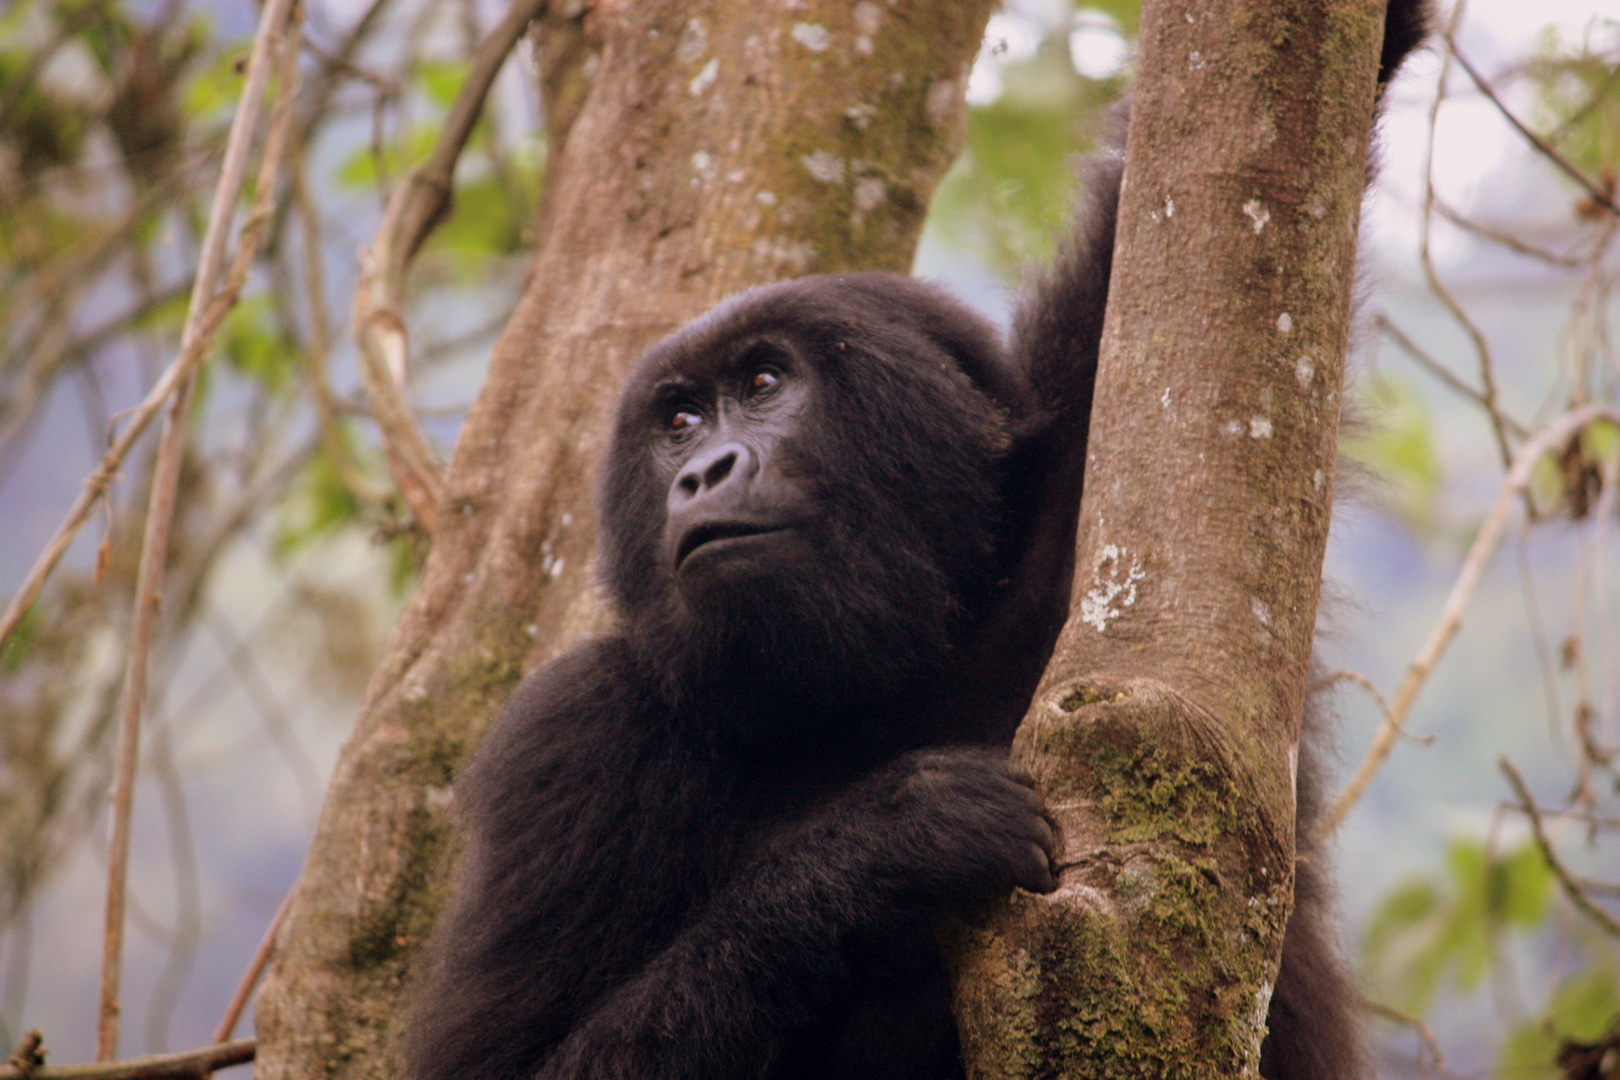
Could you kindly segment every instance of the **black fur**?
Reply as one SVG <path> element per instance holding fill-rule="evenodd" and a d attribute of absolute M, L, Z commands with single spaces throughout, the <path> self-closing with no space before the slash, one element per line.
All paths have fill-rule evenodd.
<path fill-rule="evenodd" d="M 940 913 L 1013 889 L 1050 890 L 1052 832 L 1029 782 L 1004 753 L 1067 615 L 1086 440 L 1122 169 L 1116 156 L 1087 166 L 1087 199 L 1066 249 L 1017 313 L 1010 347 L 984 320 L 935 287 L 891 274 L 838 275 L 767 286 L 735 297 L 650 350 L 623 397 L 601 487 L 602 574 L 620 611 L 622 630 L 563 655 L 523 682 L 457 786 L 467 838 L 456 894 L 435 938 L 404 1048 L 409 1079 L 806 1077 L 942 1080 L 963 1075 L 933 928 Z M 1352 996 L 1333 954 L 1319 861 L 1303 863 L 1262 1068 L 1267 1077 L 1320 1080 L 1357 1071 Z M 1403 0 L 1383 58 L 1387 74 L 1418 36 Z M 1301 827 L 1314 815 L 1313 763 L 1302 762 Z"/>

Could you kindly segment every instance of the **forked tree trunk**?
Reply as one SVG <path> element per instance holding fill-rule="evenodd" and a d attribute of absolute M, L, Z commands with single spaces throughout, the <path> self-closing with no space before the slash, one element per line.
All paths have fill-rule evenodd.
<path fill-rule="evenodd" d="M 1034 770 L 1065 829 L 1062 887 L 1049 898 L 1020 894 L 988 924 L 967 931 L 958 958 L 958 1003 L 972 1076 L 1227 1077 L 1254 1075 L 1293 882 L 1292 777 L 1328 520 L 1353 267 L 1384 0 L 1156 0 L 1145 5 L 1115 263 L 1092 426 L 1072 616 L 1016 749 Z"/>
<path fill-rule="evenodd" d="M 988 16 L 990 0 L 806 0 L 777 4 L 689 0 L 558 2 L 539 28 L 552 150 L 529 285 L 492 354 L 488 375 L 458 440 L 424 577 L 403 615 L 338 764 L 273 965 L 257 1001 L 258 1080 L 390 1076 L 389 1040 L 401 1019 L 408 971 L 442 898 L 451 837 L 444 797 L 473 740 L 524 669 L 558 651 L 601 619 L 588 572 L 594 537 L 590 487 L 617 393 L 630 364 L 648 344 L 735 290 L 783 277 L 856 268 L 908 269 L 933 186 L 960 147 L 966 76 Z"/>

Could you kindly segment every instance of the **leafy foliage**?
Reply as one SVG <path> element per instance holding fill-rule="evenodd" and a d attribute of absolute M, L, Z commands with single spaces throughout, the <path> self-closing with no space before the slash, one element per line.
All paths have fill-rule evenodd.
<path fill-rule="evenodd" d="M 1481 843 L 1459 840 L 1450 845 L 1442 874 L 1436 878 L 1418 878 L 1398 888 L 1381 905 L 1364 931 L 1364 949 L 1370 981 L 1384 1000 L 1405 1013 L 1420 1014 L 1427 1009 L 1448 973 L 1462 990 L 1474 988 L 1489 971 L 1499 949 L 1503 930 L 1533 927 L 1544 917 L 1551 894 L 1552 875 L 1538 849 L 1527 845 L 1501 857 L 1492 855 Z"/>

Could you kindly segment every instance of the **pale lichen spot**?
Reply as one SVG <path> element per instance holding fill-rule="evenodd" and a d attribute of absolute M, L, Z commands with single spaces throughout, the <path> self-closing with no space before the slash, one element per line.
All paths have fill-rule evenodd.
<path fill-rule="evenodd" d="M 699 178 L 706 180 L 713 178 L 715 170 L 715 164 L 712 155 L 704 151 L 698 151 L 691 156 L 691 163 Z"/>
<path fill-rule="evenodd" d="M 774 206 L 778 203 L 778 198 L 773 192 L 767 191 L 759 191 L 755 196 L 756 201 L 765 206 Z"/>
<path fill-rule="evenodd" d="M 688 88 L 689 94 L 693 97 L 699 97 L 714 84 L 718 75 L 719 62 L 717 58 L 712 58 L 690 82 Z"/>
<path fill-rule="evenodd" d="M 1293 321 L 1290 313 L 1286 312 L 1279 315 L 1276 325 L 1279 332 L 1286 334 L 1291 332 L 1293 328 Z"/>
<path fill-rule="evenodd" d="M 1231 437 L 1236 437 L 1241 436 L 1243 429 L 1243 425 L 1238 420 L 1230 420 L 1222 426 L 1223 433 Z"/>
<path fill-rule="evenodd" d="M 1251 598 L 1251 611 L 1256 620 L 1263 626 L 1269 627 L 1271 623 L 1271 616 L 1268 605 L 1259 597 Z"/>
<path fill-rule="evenodd" d="M 687 24 L 677 45 L 676 56 L 679 62 L 686 64 L 694 63 L 708 48 L 707 30 L 701 19 L 693 18 Z"/>
<path fill-rule="evenodd" d="M 876 107 L 866 103 L 860 103 L 849 107 L 844 112 L 845 119 L 860 132 L 868 129 L 877 112 Z"/>
<path fill-rule="evenodd" d="M 961 92 L 953 79 L 943 79 L 934 83 L 927 92 L 925 104 L 925 115 L 930 123 L 937 126 L 945 124 L 954 116 L 961 98 Z"/>
<path fill-rule="evenodd" d="M 1295 371 L 1296 378 L 1302 388 L 1308 388 L 1314 377 L 1314 366 L 1309 356 L 1303 356 L 1296 362 Z"/>
<path fill-rule="evenodd" d="M 863 0 L 853 9 L 853 17 L 856 27 L 862 34 L 871 35 L 877 32 L 882 16 L 882 10 L 878 5 L 867 0 Z"/>
<path fill-rule="evenodd" d="M 1166 220 L 1173 218 L 1175 210 L 1175 205 L 1172 197 L 1167 197 L 1164 210 L 1164 216 Z"/>
<path fill-rule="evenodd" d="M 1319 200 L 1313 200 L 1309 208 L 1309 212 L 1314 219 L 1320 220 L 1325 216 L 1326 212 L 1324 204 Z"/>
<path fill-rule="evenodd" d="M 1255 233 L 1259 234 L 1270 221 L 1270 211 L 1258 199 L 1251 199 L 1243 205 L 1243 213 L 1250 218 Z"/>
<path fill-rule="evenodd" d="M 1269 439 L 1273 434 L 1273 425 L 1271 420 L 1264 416 L 1256 415 L 1249 420 L 1249 433 L 1251 438 L 1258 439 Z"/>
<path fill-rule="evenodd" d="M 1189 55 L 1188 59 L 1189 63 L 1189 70 L 1196 72 L 1202 70 L 1205 65 L 1201 51 L 1193 50 Z"/>
<path fill-rule="evenodd" d="M 811 154 L 801 157 L 801 162 L 814 179 L 827 184 L 839 184 L 843 182 L 845 173 L 845 163 L 843 159 L 825 151 L 817 151 Z"/>
<path fill-rule="evenodd" d="M 864 56 L 871 56 L 874 52 L 874 48 L 872 40 L 868 35 L 857 35 L 854 41 L 854 46 L 857 53 Z"/>
<path fill-rule="evenodd" d="M 1322 488 L 1325 478 L 1323 470 L 1319 468 L 1313 472 L 1313 486 L 1315 490 L 1319 492 Z"/>
<path fill-rule="evenodd" d="M 750 248 L 755 257 L 775 265 L 785 266 L 792 273 L 801 275 L 808 273 L 816 258 L 817 252 L 813 244 L 763 236 L 756 239 Z"/>
<path fill-rule="evenodd" d="M 1127 551 L 1112 544 L 1105 544 L 1102 548 L 1094 570 L 1091 587 L 1082 599 L 1080 612 L 1082 620 L 1099 632 L 1105 632 L 1109 624 L 1120 616 L 1124 609 L 1134 605 L 1138 597 L 1137 585 L 1146 577 L 1138 559 Z"/>
<path fill-rule="evenodd" d="M 822 52 L 829 48 L 833 37 L 826 28 L 818 24 L 800 23 L 794 24 L 790 32 L 794 40 L 814 52 Z"/>
<path fill-rule="evenodd" d="M 874 209 L 884 200 L 886 193 L 886 186 L 883 180 L 878 178 L 866 178 L 857 182 L 854 189 L 854 201 L 857 211 L 864 214 Z"/>
<path fill-rule="evenodd" d="M 1169 408 L 1171 401 L 1171 389 L 1168 385 L 1164 390 L 1160 398 L 1160 403 L 1163 408 Z"/>

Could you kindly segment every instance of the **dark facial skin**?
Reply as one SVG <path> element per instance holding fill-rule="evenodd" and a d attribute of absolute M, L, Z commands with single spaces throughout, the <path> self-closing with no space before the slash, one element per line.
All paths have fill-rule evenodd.
<path fill-rule="evenodd" d="M 743 350 L 737 360 L 712 379 L 673 378 L 659 385 L 654 395 L 660 434 L 653 456 L 663 475 L 670 475 L 662 549 L 682 591 L 712 583 L 712 579 L 768 573 L 783 566 L 803 540 L 798 531 L 809 509 L 803 489 L 781 468 L 789 445 L 813 393 L 809 374 L 794 369 L 789 355 L 762 343 Z"/>

